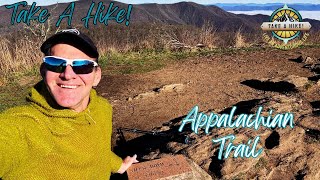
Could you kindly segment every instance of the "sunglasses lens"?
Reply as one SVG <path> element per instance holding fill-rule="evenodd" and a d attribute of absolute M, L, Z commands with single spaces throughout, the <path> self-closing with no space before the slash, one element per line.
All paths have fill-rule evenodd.
<path fill-rule="evenodd" d="M 83 60 L 79 61 L 73 61 L 73 66 L 72 64 L 73 71 L 77 74 L 88 74 L 92 72 L 94 67 L 94 63 L 90 61 L 86 60 Z"/>
<path fill-rule="evenodd" d="M 45 65 L 48 70 L 51 71 L 59 73 L 65 72 L 64 71 L 66 67 L 66 61 L 64 60 L 53 57 L 46 57 L 45 60 Z"/>
<path fill-rule="evenodd" d="M 61 73 L 65 71 L 67 62 L 66 60 L 57 58 L 58 57 L 52 57 L 48 56 L 50 57 L 45 57 L 45 65 L 48 70 L 51 71 L 59 73 Z M 94 63 L 88 60 L 75 60 L 77 61 L 72 61 L 72 66 L 71 64 L 73 71 L 77 74 L 88 74 L 92 72 L 94 68 Z"/>

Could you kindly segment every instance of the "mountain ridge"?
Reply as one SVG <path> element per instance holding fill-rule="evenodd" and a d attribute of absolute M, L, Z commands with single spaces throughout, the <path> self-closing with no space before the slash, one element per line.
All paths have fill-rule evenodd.
<path fill-rule="evenodd" d="M 263 10 L 271 10 L 273 11 L 284 6 L 284 3 L 269 3 L 265 4 L 251 3 L 246 4 L 236 3 L 218 3 L 214 4 L 210 4 L 207 6 L 217 6 L 227 11 L 244 11 Z M 300 3 L 287 3 L 288 6 L 295 9 L 299 11 L 320 11 L 320 4 Z"/>
<path fill-rule="evenodd" d="M 269 21 L 269 16 L 265 15 L 248 15 L 240 14 L 238 15 L 228 12 L 217 6 L 208 6 L 199 4 L 192 2 L 180 2 L 172 4 L 160 4 L 154 3 L 133 5 L 133 8 L 130 20 L 130 24 L 143 23 L 153 23 L 177 25 L 190 25 L 198 27 L 201 27 L 206 24 L 212 25 L 217 32 L 237 32 L 240 28 L 242 32 L 251 33 L 261 31 L 260 27 L 263 22 Z M 81 20 L 86 14 L 92 2 L 98 3 L 99 2 L 91 1 L 82 0 L 78 1 L 75 1 L 75 9 L 73 17 L 72 25 L 83 24 Z M 58 17 L 70 3 L 60 3 L 57 5 L 42 6 L 42 8 L 47 8 L 56 22 Z M 0 8 L 0 13 L 3 15 L 0 21 L 2 28 L 10 25 L 10 21 L 12 10 L 5 9 L 3 5 Z M 125 8 L 129 5 L 127 4 L 115 1 L 105 0 L 101 0 L 106 7 L 104 14 L 110 3 L 110 2 L 114 2 L 114 6 L 118 6 L 120 8 Z M 312 20 L 312 26 L 317 29 L 320 29 L 320 21 Z"/>

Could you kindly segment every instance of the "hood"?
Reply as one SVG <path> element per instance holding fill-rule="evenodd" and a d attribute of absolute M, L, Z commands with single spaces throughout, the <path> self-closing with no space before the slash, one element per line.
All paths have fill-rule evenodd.
<path fill-rule="evenodd" d="M 49 126 L 49 127 L 53 132 L 57 132 L 59 134 L 63 134 L 67 131 L 73 130 L 71 129 L 72 124 L 81 124 L 86 125 L 95 124 L 94 116 L 90 115 L 95 113 L 96 109 L 99 105 L 98 101 L 98 97 L 95 90 L 92 89 L 90 93 L 90 101 L 86 109 L 81 112 L 77 112 L 70 109 L 58 106 L 47 89 L 46 85 L 45 85 L 44 81 L 41 81 L 35 85 L 29 92 L 26 98 L 29 103 L 47 117 L 45 121 Z"/>

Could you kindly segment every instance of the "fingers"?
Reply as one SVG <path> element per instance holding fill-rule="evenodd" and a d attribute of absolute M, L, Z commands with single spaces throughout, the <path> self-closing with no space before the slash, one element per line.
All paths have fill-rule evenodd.
<path fill-rule="evenodd" d="M 118 173 L 122 174 L 123 173 L 133 164 L 139 162 L 137 159 L 137 155 L 135 153 L 135 155 L 131 157 L 132 156 L 128 156 L 124 159 L 122 164 L 119 170 L 118 169 Z"/>
<path fill-rule="evenodd" d="M 132 156 L 128 156 L 124 159 L 124 163 L 131 165 L 131 164 L 139 162 L 137 159 L 137 155 L 135 153 L 135 155 L 131 157 Z"/>
<path fill-rule="evenodd" d="M 132 158 L 133 159 L 133 163 L 135 163 L 140 162 L 136 159 L 137 157 L 136 153 Z"/>

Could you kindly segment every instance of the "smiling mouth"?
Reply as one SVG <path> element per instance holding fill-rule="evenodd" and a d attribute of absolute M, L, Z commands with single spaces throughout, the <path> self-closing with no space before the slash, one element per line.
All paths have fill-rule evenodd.
<path fill-rule="evenodd" d="M 77 88 L 77 86 L 73 85 L 58 85 L 62 88 L 73 89 Z"/>

